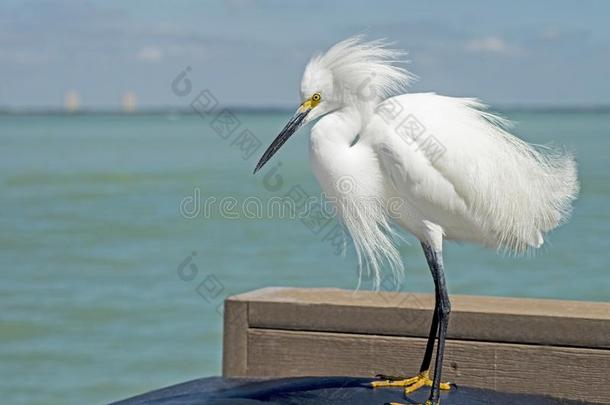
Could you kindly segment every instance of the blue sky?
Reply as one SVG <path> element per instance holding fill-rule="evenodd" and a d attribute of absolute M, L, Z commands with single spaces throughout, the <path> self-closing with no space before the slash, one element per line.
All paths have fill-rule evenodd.
<path fill-rule="evenodd" d="M 173 94 L 170 87 L 172 79 L 188 65 L 192 68 L 190 75 L 194 88 L 209 88 L 224 105 L 293 107 L 297 100 L 300 78 L 305 64 L 311 55 L 353 34 L 364 33 L 370 39 L 386 38 L 409 51 L 410 70 L 421 78 L 411 91 L 431 91 L 458 96 L 476 96 L 493 105 L 610 105 L 610 2 L 542 2 L 520 1 L 503 2 L 477 1 L 455 2 L 365 1 L 276 1 L 236 0 L 217 2 L 195 1 L 5 1 L 0 2 L 0 107 L 61 107 L 66 91 L 77 90 L 84 108 L 119 107 L 122 94 L 131 91 L 137 93 L 139 107 L 186 106 L 187 101 Z"/>

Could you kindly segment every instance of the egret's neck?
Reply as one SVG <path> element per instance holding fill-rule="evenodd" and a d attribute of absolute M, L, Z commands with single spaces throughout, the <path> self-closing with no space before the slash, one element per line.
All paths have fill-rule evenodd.
<path fill-rule="evenodd" d="M 361 114 L 357 108 L 353 107 L 343 107 L 322 117 L 312 128 L 311 133 L 311 138 L 312 148 L 319 147 L 347 147 L 351 146 L 362 129 L 363 121 Z"/>
<path fill-rule="evenodd" d="M 342 108 L 324 116 L 312 127 L 310 139 L 310 161 L 315 175 L 324 191 L 329 195 L 336 195 L 336 184 L 339 179 L 350 174 L 349 168 L 354 165 L 350 163 L 356 149 L 360 149 L 353 146 L 356 139 L 362 128 L 362 120 L 357 108 Z"/>

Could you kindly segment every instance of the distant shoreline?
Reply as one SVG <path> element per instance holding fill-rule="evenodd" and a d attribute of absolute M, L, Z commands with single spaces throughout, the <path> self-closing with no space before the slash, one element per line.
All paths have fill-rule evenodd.
<path fill-rule="evenodd" d="M 192 109 L 184 108 L 161 107 L 163 108 L 147 108 L 131 112 L 127 112 L 117 109 L 84 109 L 73 112 L 70 112 L 63 109 L 43 108 L 0 108 L 0 115 L 35 116 L 87 116 L 91 115 L 132 116 L 138 116 L 195 115 L 198 113 Z M 571 106 L 506 105 L 504 106 L 492 106 L 490 109 L 495 112 L 506 113 L 533 112 L 540 113 L 573 113 L 577 112 L 600 113 L 610 113 L 610 105 Z M 284 113 L 289 114 L 293 112 L 292 109 L 277 107 L 254 107 L 234 106 L 225 108 L 236 114 Z"/>

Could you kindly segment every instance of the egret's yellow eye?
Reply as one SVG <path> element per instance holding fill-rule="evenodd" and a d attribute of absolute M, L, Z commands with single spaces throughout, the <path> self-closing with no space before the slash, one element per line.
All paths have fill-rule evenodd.
<path fill-rule="evenodd" d="M 300 107 L 302 111 L 306 111 L 310 110 L 314 108 L 320 103 L 321 97 L 320 93 L 314 93 L 313 95 L 302 103 Z"/>

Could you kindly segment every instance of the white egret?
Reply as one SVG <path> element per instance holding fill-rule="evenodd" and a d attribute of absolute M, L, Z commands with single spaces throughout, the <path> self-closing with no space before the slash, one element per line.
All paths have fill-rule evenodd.
<path fill-rule="evenodd" d="M 439 389 L 448 389 L 449 385 L 440 381 L 450 306 L 443 270 L 442 249 L 444 240 L 469 241 L 496 249 L 520 253 L 542 246 L 545 233 L 555 228 L 567 218 L 578 192 L 578 185 L 575 161 L 569 153 L 532 146 L 508 133 L 509 122 L 486 111 L 486 107 L 475 99 L 447 97 L 432 93 L 400 94 L 412 78 L 411 73 L 396 65 L 403 56 L 403 52 L 391 49 L 382 41 L 365 42 L 358 36 L 336 44 L 323 54 L 313 57 L 306 67 L 301 85 L 302 103 L 293 117 L 262 156 L 254 172 L 258 171 L 303 124 L 318 119 L 310 135 L 310 162 L 322 189 L 335 205 L 340 219 L 352 237 L 361 267 L 373 272 L 378 281 L 381 266 L 386 263 L 399 277 L 404 269 L 390 224 L 395 223 L 420 239 L 435 285 L 436 303 L 427 345 L 419 374 L 411 378 L 384 376 L 370 384 L 375 387 L 404 387 L 407 394 L 423 386 L 432 387 L 427 404 L 439 404 Z M 438 339 L 433 379 L 429 376 L 435 339 Z"/>

